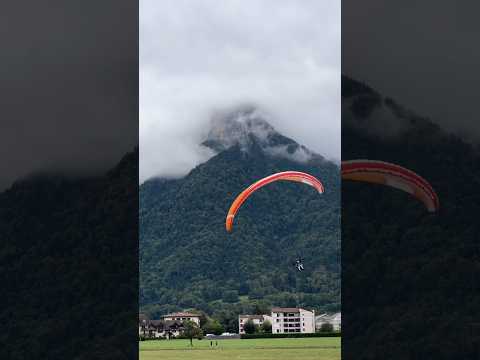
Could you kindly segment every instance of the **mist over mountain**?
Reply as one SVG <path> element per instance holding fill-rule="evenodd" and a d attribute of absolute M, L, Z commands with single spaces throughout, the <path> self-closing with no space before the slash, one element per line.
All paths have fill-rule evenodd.
<path fill-rule="evenodd" d="M 212 158 L 195 168 L 185 177 L 178 179 L 150 179 L 140 186 L 140 309 L 154 317 L 169 311 L 194 308 L 205 312 L 221 321 L 227 329 L 236 330 L 238 313 L 250 313 L 266 311 L 271 306 L 302 306 L 314 308 L 318 311 L 334 311 L 340 309 L 340 208 L 339 167 L 278 132 L 272 127 L 260 110 L 247 105 L 213 118 L 211 130 L 202 144 L 216 152 Z M 319 178 L 325 186 L 325 193 L 320 195 L 307 186 L 286 182 L 274 183 L 258 191 L 245 203 L 237 216 L 233 233 L 227 234 L 225 228 L 225 217 L 232 200 L 247 186 L 262 177 L 284 170 L 306 171 Z M 297 256 L 304 256 L 306 271 L 298 274 L 293 264 Z"/>
<path fill-rule="evenodd" d="M 217 114 L 212 120 L 210 130 L 206 140 L 201 144 L 217 152 L 226 150 L 234 146 L 238 146 L 241 151 L 248 152 L 253 146 L 257 146 L 266 155 L 285 158 L 293 161 L 306 163 L 313 159 L 322 160 L 322 156 L 313 152 L 289 138 L 284 136 L 275 130 L 268 122 L 268 114 L 253 106 L 242 106 L 230 112 Z"/>
<path fill-rule="evenodd" d="M 342 79 L 342 156 L 343 160 L 358 159 L 371 159 L 392 162 L 413 170 L 430 182 L 439 196 L 440 211 L 432 214 L 426 212 L 423 205 L 404 192 L 387 187 L 348 181 L 342 182 L 342 322 L 343 343 L 342 355 L 349 359 L 411 359 L 430 358 L 441 359 L 478 357 L 480 328 L 474 318 L 480 302 L 480 287 L 472 277 L 479 272 L 480 256 L 478 241 L 479 226 L 477 217 L 480 210 L 480 196 L 477 190 L 480 176 L 480 158 L 475 148 L 443 129 L 427 118 L 413 113 L 407 108 L 363 83 L 345 76 Z"/>

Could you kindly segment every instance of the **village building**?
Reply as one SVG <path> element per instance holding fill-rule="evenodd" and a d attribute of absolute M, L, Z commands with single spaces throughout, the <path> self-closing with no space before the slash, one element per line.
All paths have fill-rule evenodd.
<path fill-rule="evenodd" d="M 200 316 L 197 314 L 186 312 L 176 312 L 178 313 L 173 313 L 162 316 L 162 319 L 166 321 L 179 321 L 183 322 L 188 320 L 193 322 L 200 326 Z"/>
<path fill-rule="evenodd" d="M 177 320 L 153 320 L 141 319 L 139 325 L 139 336 L 146 338 L 164 338 L 169 339 L 177 337 L 181 334 L 184 328 L 182 322 Z"/>
<path fill-rule="evenodd" d="M 271 314 L 272 322 L 272 333 L 276 334 L 283 333 L 315 333 L 315 312 L 300 308 L 288 308 L 274 307 Z"/>
<path fill-rule="evenodd" d="M 271 323 L 272 321 L 271 316 L 267 315 L 239 315 L 239 334 L 245 334 L 244 327 L 245 323 L 250 320 L 257 326 L 262 326 L 265 321 L 269 321 Z"/>
<path fill-rule="evenodd" d="M 178 312 L 162 316 L 160 320 L 151 320 L 144 314 L 139 314 L 139 336 L 146 338 L 164 338 L 168 339 L 177 337 L 181 335 L 184 329 L 184 322 L 188 320 L 191 321 L 200 326 L 200 316 L 197 314 L 186 312 Z"/>
<path fill-rule="evenodd" d="M 315 317 L 315 326 L 317 331 L 321 330 L 322 325 L 327 323 L 332 325 L 334 331 L 340 331 L 341 329 L 341 314 L 339 311 L 338 313 L 330 314 L 323 314 Z"/>

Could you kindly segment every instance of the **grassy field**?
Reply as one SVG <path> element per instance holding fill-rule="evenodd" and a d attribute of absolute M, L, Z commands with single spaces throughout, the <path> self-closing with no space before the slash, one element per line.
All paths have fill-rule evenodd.
<path fill-rule="evenodd" d="M 285 359 L 320 360 L 339 360 L 341 357 L 341 338 L 331 338 L 265 339 L 231 340 L 218 340 L 218 346 L 210 348 L 210 340 L 194 340 L 192 349 L 188 340 L 152 341 L 143 341 L 139 343 L 140 349 L 140 360 L 233 360 L 237 359 L 254 360 L 281 360 Z"/>

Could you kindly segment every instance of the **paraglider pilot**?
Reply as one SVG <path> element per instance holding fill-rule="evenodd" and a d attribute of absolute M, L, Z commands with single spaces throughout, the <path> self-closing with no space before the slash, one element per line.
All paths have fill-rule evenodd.
<path fill-rule="evenodd" d="M 295 265 L 295 266 L 298 271 L 302 271 L 304 270 L 304 266 L 302 260 L 303 259 L 297 259 L 294 265 Z"/>

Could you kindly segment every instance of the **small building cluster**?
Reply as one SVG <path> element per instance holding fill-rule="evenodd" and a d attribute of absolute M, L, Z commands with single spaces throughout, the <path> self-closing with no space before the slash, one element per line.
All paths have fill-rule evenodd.
<path fill-rule="evenodd" d="M 180 336 L 184 329 L 183 322 L 187 320 L 194 322 L 199 326 L 200 324 L 200 319 L 199 315 L 190 313 L 180 312 L 181 313 L 176 313 L 164 315 L 160 320 L 150 320 L 141 315 L 139 319 L 139 336 L 146 338 L 160 338 L 171 339 Z"/>
<path fill-rule="evenodd" d="M 290 308 L 274 307 L 270 314 L 260 315 L 239 315 L 239 334 L 245 334 L 244 326 L 248 321 L 252 321 L 256 326 L 261 327 L 265 321 L 269 321 L 272 326 L 272 334 L 293 333 L 312 333 L 322 331 L 322 325 L 326 324 L 330 324 L 333 331 L 341 331 L 341 313 L 327 314 L 323 314 L 316 316 L 314 311 L 310 311 L 302 308 Z"/>
<path fill-rule="evenodd" d="M 274 307 L 269 315 L 239 315 L 239 334 L 245 334 L 244 326 L 247 321 L 250 320 L 256 325 L 260 326 L 267 320 L 272 324 L 272 333 L 276 334 L 287 333 L 311 333 L 315 332 L 315 312 L 306 310 L 301 308 L 290 308 Z"/>
<path fill-rule="evenodd" d="M 244 326 L 248 321 L 252 321 L 255 326 L 261 327 L 264 323 L 266 321 L 272 322 L 272 320 L 271 316 L 267 315 L 239 315 L 239 334 L 245 334 Z"/>
<path fill-rule="evenodd" d="M 200 326 L 200 316 L 196 314 L 185 312 L 179 312 L 175 313 L 169 314 L 162 316 L 163 321 L 181 321 L 179 322 L 188 321 L 186 320 L 191 321 L 195 323 L 196 325 Z"/>
<path fill-rule="evenodd" d="M 268 321 L 271 326 L 271 331 L 273 334 L 296 333 L 312 333 L 321 331 L 325 331 L 325 328 L 329 328 L 334 331 L 341 331 L 341 313 L 315 315 L 315 311 L 311 311 L 301 308 L 293 308 L 273 307 L 270 314 L 258 315 L 238 315 L 238 327 L 240 335 L 245 334 L 245 323 L 252 322 L 257 328 L 263 328 Z M 160 338 L 169 339 L 177 337 L 181 335 L 184 329 L 184 322 L 188 320 L 200 327 L 200 315 L 187 312 L 178 312 L 165 315 L 158 320 L 150 320 L 140 314 L 139 321 L 139 336 L 146 338 Z M 265 326 L 268 330 L 269 327 Z"/>
<path fill-rule="evenodd" d="M 273 321 L 272 326 L 272 333 L 315 333 L 315 312 L 306 310 L 301 308 L 288 308 L 274 307 L 272 310 L 272 317 Z"/>

